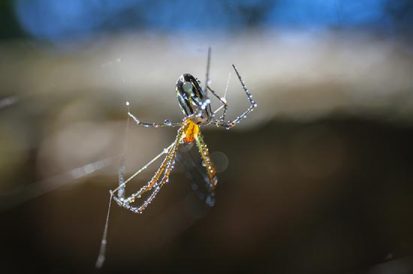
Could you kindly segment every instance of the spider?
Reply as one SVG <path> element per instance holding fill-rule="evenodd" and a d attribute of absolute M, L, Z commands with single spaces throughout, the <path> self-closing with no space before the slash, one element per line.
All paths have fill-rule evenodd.
<path fill-rule="evenodd" d="M 201 127 L 209 125 L 230 129 L 240 123 L 257 105 L 234 64 L 232 66 L 250 103 L 249 107 L 233 120 L 225 121 L 228 105 L 225 97 L 220 97 L 209 85 L 209 72 L 211 56 L 211 48 L 208 49 L 206 76 L 204 87 L 201 89 L 201 82 L 191 74 L 187 73 L 181 75 L 176 82 L 176 92 L 179 105 L 184 115 L 182 122 L 173 122 L 167 119 L 163 123 L 147 122 L 141 121 L 129 111 L 129 104 L 127 101 L 128 111 L 128 116 L 134 121 L 136 125 L 148 128 L 171 127 L 179 127 L 175 140 L 159 154 L 128 178 L 124 181 L 124 163 L 122 161 L 119 173 L 119 183 L 118 187 L 110 191 L 108 210 L 99 254 L 96 265 L 99 269 L 102 266 L 105 259 L 105 253 L 107 241 L 107 236 L 108 224 L 112 199 L 119 205 L 135 213 L 141 214 L 154 199 L 161 189 L 169 180 L 170 174 L 174 168 L 178 150 L 180 146 L 186 146 L 196 144 L 202 161 L 202 166 L 205 166 L 207 188 L 209 195 L 206 196 L 205 202 L 211 206 L 214 204 L 214 191 L 218 182 L 215 167 L 210 157 L 208 148 L 201 132 Z M 166 155 L 158 169 L 149 181 L 137 191 L 126 197 L 125 192 L 126 184 L 147 168 L 163 155 Z M 211 101 L 208 95 L 208 91 L 220 101 L 221 106 L 212 112 Z M 222 110 L 220 118 L 216 118 L 216 114 Z M 136 205 L 138 201 L 143 201 Z"/>

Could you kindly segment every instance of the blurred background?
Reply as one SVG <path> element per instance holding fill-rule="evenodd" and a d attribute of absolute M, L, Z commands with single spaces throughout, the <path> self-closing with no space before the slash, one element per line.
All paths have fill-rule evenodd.
<path fill-rule="evenodd" d="M 207 48 L 212 47 L 211 86 L 223 96 L 228 78 L 229 118 L 234 118 L 249 105 L 231 68 L 235 63 L 259 106 L 242 124 L 230 131 L 205 127 L 202 132 L 220 171 L 215 207 L 209 209 L 192 193 L 190 180 L 179 163 L 169 182 L 143 215 L 136 215 L 114 205 L 109 225 L 107 260 L 100 273 L 342 273 L 399 274 L 413 273 L 413 142 L 413 2 L 408 0 L 274 0 L 126 1 L 104 0 L 2 0 L 0 7 L 0 273 L 93 273 L 106 215 L 109 189 L 116 187 L 120 156 L 125 151 L 127 173 L 131 174 L 173 141 L 175 129 L 146 129 L 131 125 L 125 134 L 127 100 L 131 105 L 131 112 L 144 121 L 181 120 L 182 116 L 176 100 L 175 83 L 181 73 L 190 72 L 204 82 Z M 159 162 L 128 186 L 132 192 L 149 179 Z"/>

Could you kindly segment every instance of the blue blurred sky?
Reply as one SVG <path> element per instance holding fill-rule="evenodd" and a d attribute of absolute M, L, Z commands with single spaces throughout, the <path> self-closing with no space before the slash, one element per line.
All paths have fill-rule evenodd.
<path fill-rule="evenodd" d="M 405 0 L 279 0 L 272 1 L 256 0 L 208 0 L 188 1 L 180 0 L 174 1 L 152 0 L 72 0 L 68 1 L 48 0 L 16 0 L 13 5 L 18 22 L 25 32 L 34 37 L 51 41 L 87 37 L 91 35 L 109 32 L 124 32 L 142 30 L 168 33 L 213 31 L 228 32 L 241 32 L 248 29 L 358 29 L 391 32 L 401 32 L 410 31 L 413 21 L 413 1 Z"/>

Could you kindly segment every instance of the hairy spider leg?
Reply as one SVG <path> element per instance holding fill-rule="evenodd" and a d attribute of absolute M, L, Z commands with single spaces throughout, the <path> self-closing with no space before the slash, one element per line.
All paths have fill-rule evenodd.
<path fill-rule="evenodd" d="M 227 79 L 226 87 L 224 92 L 224 96 L 222 97 L 221 97 L 208 85 L 207 87 L 210 92 L 216 97 L 217 97 L 222 104 L 223 110 L 223 112 L 219 119 L 213 119 L 213 121 L 216 125 L 220 123 L 224 123 L 226 115 L 226 113 L 228 108 L 228 104 L 226 98 L 227 92 L 229 87 L 229 83 L 231 78 L 231 74 L 229 72 Z"/>
<path fill-rule="evenodd" d="M 151 122 L 142 122 L 135 116 L 130 112 L 130 103 L 127 101 L 126 103 L 128 116 L 125 133 L 125 140 L 124 144 L 123 154 L 120 160 L 120 166 L 118 174 L 119 189 L 116 190 L 118 198 L 124 198 L 125 188 L 126 183 L 124 178 L 125 168 L 125 159 L 124 154 L 127 149 L 127 139 L 129 126 L 129 122 L 130 118 L 134 121 L 136 125 L 146 127 L 146 128 L 151 127 L 155 128 L 164 127 L 174 127 L 181 126 L 181 123 L 176 122 L 172 122 L 168 119 L 164 120 L 163 124 Z M 141 172 L 152 163 L 152 161 L 145 165 L 141 170 L 137 172 L 128 179 L 128 181 L 132 179 Z M 155 161 L 161 156 L 159 155 L 153 159 Z M 171 144 L 167 149 L 168 149 L 173 145 Z M 165 150 L 160 155 L 164 154 Z"/>
<path fill-rule="evenodd" d="M 177 127 L 181 125 L 181 123 L 179 122 L 173 122 L 167 119 L 162 123 L 150 122 L 143 122 L 141 121 L 135 116 L 130 112 L 128 112 L 128 116 L 132 118 L 135 123 L 139 126 L 142 126 L 147 128 L 152 127 L 152 128 L 167 127 Z"/>
<path fill-rule="evenodd" d="M 207 89 L 209 82 L 209 74 L 210 68 L 211 52 L 211 47 L 208 47 L 207 62 L 206 73 L 204 86 L 204 90 L 206 93 Z"/>
<path fill-rule="evenodd" d="M 206 144 L 203 139 L 203 136 L 200 131 L 195 138 L 196 144 L 199 152 L 201 156 L 203 166 L 204 166 L 207 172 L 208 177 L 209 181 L 209 186 L 210 190 L 214 190 L 215 189 L 218 182 L 216 175 L 216 169 L 210 157 L 208 148 Z"/>
<path fill-rule="evenodd" d="M 184 130 L 183 143 L 191 143 L 195 141 L 202 160 L 202 164 L 205 168 L 207 172 L 208 180 L 208 190 L 211 194 L 213 192 L 216 186 L 218 181 L 216 175 L 216 170 L 214 165 L 209 155 L 209 151 L 207 146 L 203 139 L 203 137 L 200 130 L 200 126 L 195 123 L 189 119 L 184 120 Z M 211 200 L 206 202 L 210 205 L 213 204 L 213 194 L 210 196 Z"/>
<path fill-rule="evenodd" d="M 243 112 L 233 120 L 231 121 L 226 121 L 228 122 L 216 120 L 215 122 L 216 126 L 223 127 L 227 129 L 229 129 L 235 126 L 240 123 L 240 121 L 246 118 L 248 114 L 254 110 L 257 106 L 257 104 L 254 100 L 252 95 L 248 88 L 247 88 L 238 71 L 234 64 L 232 66 L 237 76 L 246 95 L 249 101 L 250 105 L 247 110 Z M 224 112 L 226 108 L 224 105 Z"/>
<path fill-rule="evenodd" d="M 209 79 L 209 75 L 211 59 L 211 47 L 209 47 L 208 50 L 207 61 L 206 76 L 204 90 L 206 94 L 208 90 L 224 105 L 224 109 L 223 116 L 225 116 L 226 111 L 227 107 L 227 103 L 225 97 L 225 96 L 221 98 L 214 90 L 213 91 L 209 85 L 210 80 Z M 222 117 L 221 119 L 222 115 L 219 120 L 223 120 Z"/>
<path fill-rule="evenodd" d="M 160 190 L 161 187 L 168 181 L 171 170 L 172 171 L 179 141 L 182 137 L 183 127 L 178 132 L 177 137 L 174 142 L 155 157 L 118 186 L 116 189 L 110 191 L 110 194 L 108 208 L 104 230 L 102 238 L 98 257 L 96 263 L 97 269 L 102 267 L 106 257 L 108 227 L 112 198 L 120 205 L 127 208 L 133 212 L 137 213 L 141 213 L 149 204 L 153 200 Z M 143 171 L 163 155 L 163 154 L 167 154 L 159 169 L 148 183 L 137 192 L 125 199 L 124 196 L 120 197 L 115 197 L 114 194 L 120 191 L 124 192 L 126 184 Z M 156 188 L 147 199 L 146 199 L 141 207 L 129 206 L 137 196 L 138 197 L 143 193 L 152 189 L 154 187 Z M 158 183 L 159 178 L 163 172 L 164 175 Z"/>
<path fill-rule="evenodd" d="M 119 186 L 115 189 L 113 191 L 114 193 L 117 192 L 119 198 L 124 198 L 124 195 L 119 195 L 119 194 L 122 190 L 123 194 L 127 183 L 128 183 L 134 178 L 146 169 L 163 155 L 168 153 L 170 149 L 175 143 L 175 140 L 174 142 L 169 145 L 169 146 L 165 148 L 156 156 L 146 164 L 129 177 L 127 180 L 119 180 Z M 120 177 L 123 178 L 123 175 Z"/>
<path fill-rule="evenodd" d="M 152 128 L 167 127 L 177 127 L 181 126 L 181 123 L 179 122 L 173 122 L 168 119 L 166 119 L 162 122 L 164 123 L 150 122 L 144 122 L 140 121 L 137 117 L 130 112 L 130 103 L 126 101 L 126 105 L 128 109 L 128 116 L 133 119 L 133 120 L 138 126 L 142 126 L 147 128 L 152 127 Z"/>
<path fill-rule="evenodd" d="M 215 196 L 214 189 L 210 189 L 211 183 L 208 174 L 203 166 L 199 164 L 199 159 L 193 157 L 189 150 L 190 150 L 193 144 L 190 144 L 186 146 L 182 145 L 180 149 L 184 150 L 177 154 L 176 160 L 184 167 L 184 171 L 185 175 L 190 179 L 191 187 L 198 199 L 204 202 L 207 206 L 212 207 L 215 203 Z M 198 153 L 198 149 L 196 152 Z"/>
<path fill-rule="evenodd" d="M 166 148 L 159 154 L 140 169 L 125 181 L 120 184 L 115 190 L 111 190 L 109 191 L 110 195 L 109 198 L 108 209 L 105 223 L 104 230 L 100 246 L 99 253 L 96 263 L 96 268 L 100 268 L 102 267 L 106 257 L 107 238 L 110 213 L 112 201 L 115 198 L 114 195 L 117 192 L 124 191 L 126 184 L 148 167 L 163 155 L 167 151 L 169 152 L 175 142 L 170 145 L 170 146 Z M 121 198 L 116 199 L 120 201 Z"/>
<path fill-rule="evenodd" d="M 207 171 L 208 181 L 208 190 L 209 194 L 205 202 L 210 206 L 213 206 L 215 202 L 214 195 L 215 197 L 214 191 L 218 182 L 218 180 L 216 174 L 216 170 L 215 166 L 210 157 L 208 148 L 206 144 L 203 139 L 201 132 L 199 132 L 199 133 L 195 138 L 196 144 L 202 160 L 202 164 L 206 170 Z"/>
<path fill-rule="evenodd" d="M 170 146 L 166 154 L 167 154 L 160 166 L 151 179 L 147 184 L 142 187 L 136 192 L 132 194 L 127 198 L 123 198 L 113 197 L 116 202 L 121 206 L 125 208 L 130 210 L 135 213 L 142 213 L 146 208 L 152 201 L 160 190 L 163 185 L 168 182 L 170 173 L 174 167 L 175 159 L 179 143 L 182 138 L 183 132 L 183 127 L 181 127 L 174 142 L 172 146 Z M 138 199 L 142 198 L 143 194 L 153 189 L 154 188 L 153 192 L 150 195 L 139 207 L 131 205 L 133 203 Z M 128 178 L 128 182 L 130 181 Z"/>

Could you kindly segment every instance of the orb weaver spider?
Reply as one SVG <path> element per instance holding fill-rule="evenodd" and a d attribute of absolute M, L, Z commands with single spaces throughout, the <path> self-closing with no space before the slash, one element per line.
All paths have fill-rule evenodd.
<path fill-rule="evenodd" d="M 191 145 L 196 144 L 204 167 L 206 171 L 206 175 L 207 189 L 209 193 L 206 197 L 205 201 L 209 206 L 213 206 L 214 202 L 214 190 L 218 182 L 216 175 L 216 169 L 210 157 L 208 148 L 203 138 L 201 131 L 201 126 L 213 125 L 227 129 L 230 129 L 235 126 L 257 107 L 252 95 L 246 86 L 234 64 L 232 66 L 250 103 L 249 107 L 232 121 L 225 121 L 226 114 L 228 106 L 225 96 L 221 98 L 209 85 L 209 74 L 211 55 L 211 48 L 209 48 L 207 60 L 206 77 L 203 89 L 200 85 L 202 83 L 191 74 L 187 73 L 181 75 L 178 79 L 176 85 L 177 98 L 181 109 L 184 115 L 182 122 L 172 122 L 166 119 L 163 123 L 147 122 L 142 122 L 134 115 L 129 110 L 129 102 L 125 102 L 128 107 L 128 121 L 130 117 L 138 126 L 157 128 L 162 127 L 179 127 L 175 140 L 159 154 L 128 178 L 124 180 L 124 161 L 122 161 L 119 173 L 119 184 L 117 188 L 109 191 L 110 194 L 105 226 L 101 243 L 99 255 L 96 262 L 96 267 L 99 268 L 104 264 L 107 239 L 108 225 L 112 199 L 119 205 L 135 213 L 141 214 L 154 199 L 161 189 L 169 180 L 170 174 L 174 168 L 179 146 Z M 126 197 L 125 192 L 126 185 L 134 178 L 162 156 L 166 155 L 160 166 L 150 180 L 142 187 L 137 191 Z M 211 101 L 208 96 L 208 91 L 219 100 L 222 105 L 212 112 Z M 221 116 L 216 120 L 215 114 L 222 110 Z M 133 204 L 139 200 L 144 200 L 139 206 Z M 148 192 L 146 199 L 142 196 Z M 225 92 L 226 93 L 228 86 L 228 82 Z"/>

